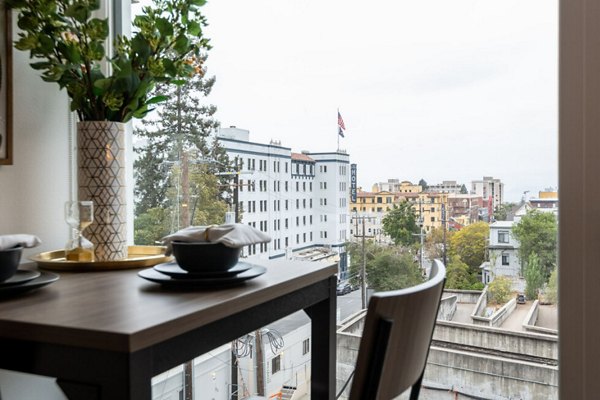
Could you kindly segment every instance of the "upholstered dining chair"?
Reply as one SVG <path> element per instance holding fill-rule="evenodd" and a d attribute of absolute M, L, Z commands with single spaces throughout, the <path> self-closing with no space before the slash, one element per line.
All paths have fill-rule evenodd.
<path fill-rule="evenodd" d="M 386 400 L 394 398 L 411 387 L 410 400 L 418 399 L 429 350 L 445 280 L 445 266 L 438 260 L 434 260 L 429 278 L 426 282 L 410 288 L 373 294 L 369 302 L 350 393 L 349 400 Z"/>

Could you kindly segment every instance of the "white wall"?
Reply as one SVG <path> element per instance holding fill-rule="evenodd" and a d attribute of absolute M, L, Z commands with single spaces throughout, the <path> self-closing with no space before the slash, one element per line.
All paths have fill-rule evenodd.
<path fill-rule="evenodd" d="M 29 60 L 28 54 L 14 49 L 13 54 L 13 98 L 14 112 L 13 141 L 14 161 L 12 166 L 0 166 L 0 234 L 27 233 L 38 235 L 44 241 L 40 247 L 25 252 L 24 257 L 39 252 L 63 247 L 66 241 L 68 230 L 64 220 L 64 202 L 69 199 L 70 189 L 69 181 L 70 165 L 68 157 L 69 129 L 68 123 L 69 117 L 67 95 L 63 92 L 59 92 L 58 85 L 43 82 L 35 71 L 28 66 Z"/>

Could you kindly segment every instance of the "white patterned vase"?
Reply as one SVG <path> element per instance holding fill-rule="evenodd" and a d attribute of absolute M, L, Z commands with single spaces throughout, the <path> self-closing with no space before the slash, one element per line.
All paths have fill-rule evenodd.
<path fill-rule="evenodd" d="M 95 260 L 100 261 L 112 261 L 127 258 L 126 192 L 125 177 L 125 149 L 124 145 L 125 125 L 119 122 L 103 121 L 84 121 L 77 124 L 78 164 L 78 197 L 80 201 L 94 201 L 94 221 L 86 230 L 86 237 L 95 245 Z"/>

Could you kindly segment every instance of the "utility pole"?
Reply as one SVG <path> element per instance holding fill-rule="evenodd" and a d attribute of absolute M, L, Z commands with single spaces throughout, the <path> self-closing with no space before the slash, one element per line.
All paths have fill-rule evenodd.
<path fill-rule="evenodd" d="M 443 262 L 445 267 L 447 264 L 447 254 L 446 237 L 447 227 L 446 210 L 445 205 L 446 204 L 442 203 L 442 213 L 443 233 Z"/>
<path fill-rule="evenodd" d="M 182 151 L 181 168 L 181 189 L 182 193 L 181 212 L 181 226 L 184 228 L 190 226 L 189 206 L 190 202 L 189 179 L 189 161 L 188 150 Z"/>
<path fill-rule="evenodd" d="M 258 396 L 265 396 L 264 368 L 264 359 L 262 339 L 262 334 L 260 329 L 255 332 L 256 361 L 257 366 L 256 369 L 257 393 Z"/>
<path fill-rule="evenodd" d="M 365 309 L 366 307 L 366 260 L 365 237 L 365 219 L 363 216 L 362 221 L 362 256 L 361 279 L 361 292 L 362 308 Z"/>
<path fill-rule="evenodd" d="M 418 221 L 420 229 L 420 233 L 418 234 L 413 233 L 412 235 L 415 236 L 420 236 L 419 265 L 422 273 L 424 273 L 423 261 L 424 257 L 424 239 L 425 235 L 423 229 L 424 221 L 423 217 L 422 200 L 423 199 L 419 198 L 419 217 Z"/>
<path fill-rule="evenodd" d="M 355 219 L 356 232 L 355 237 L 361 237 L 362 257 L 362 262 L 360 274 L 361 288 L 361 293 L 362 307 L 364 310 L 367 306 L 366 291 L 366 256 L 365 237 L 366 239 L 365 230 L 365 219 L 370 217 L 355 215 L 356 221 Z M 358 236 L 358 221 L 359 217 L 362 221 L 362 234 Z M 374 237 L 372 236 L 367 236 L 369 237 Z"/>

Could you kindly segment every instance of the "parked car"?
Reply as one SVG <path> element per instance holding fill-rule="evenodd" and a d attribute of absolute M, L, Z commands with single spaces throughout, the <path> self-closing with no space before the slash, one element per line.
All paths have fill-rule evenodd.
<path fill-rule="evenodd" d="M 351 292 L 353 289 L 351 284 L 347 282 L 343 282 L 345 283 L 339 283 L 337 286 L 336 291 L 337 295 L 344 295 Z"/>
<path fill-rule="evenodd" d="M 525 304 L 527 299 L 526 298 L 525 294 L 520 293 L 519 295 L 518 293 L 516 300 L 517 304 Z"/>

